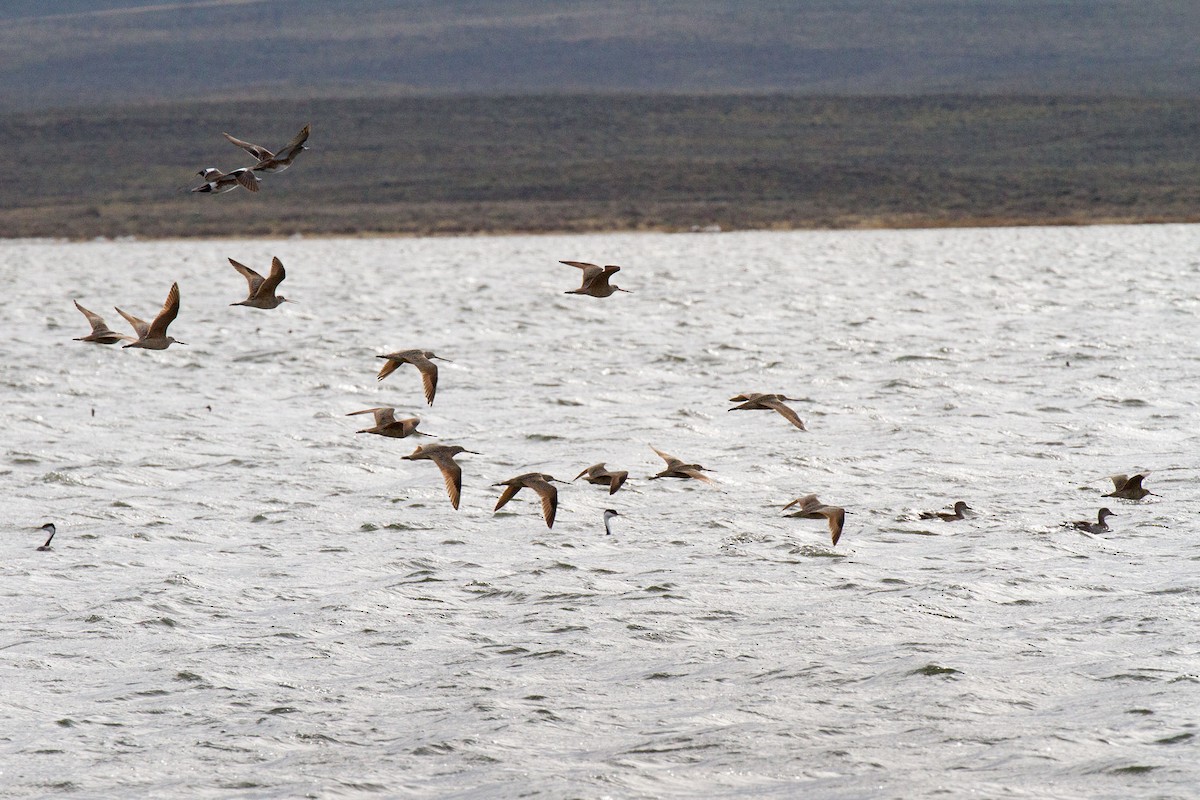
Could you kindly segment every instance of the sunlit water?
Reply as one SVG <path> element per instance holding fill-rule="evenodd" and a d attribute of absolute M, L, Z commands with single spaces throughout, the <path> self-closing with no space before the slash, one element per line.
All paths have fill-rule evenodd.
<path fill-rule="evenodd" d="M 824 797 L 1193 797 L 1200 782 L 1200 533 L 1196 459 L 1200 449 L 1200 227 L 1165 226 L 1057 229 L 122 243 L 0 242 L 2 363 L 0 795 L 119 797 Z M 354 434 L 368 419 L 347 412 L 392 404 L 443 442 L 465 446 L 463 508 L 452 510 L 434 464 L 401 460 L 418 442 Z M 149 319 L 178 280 L 183 308 L 170 333 L 188 344 L 157 353 L 74 343 L 88 328 L 72 297 L 126 330 L 113 305 Z M 548 531 L 527 491 L 495 515 L 496 482 L 533 469 L 568 479 L 598 460 L 633 476 L 617 496 L 583 483 L 560 487 L 558 522 Z M 246 291 L 228 256 L 265 271 L 273 254 L 288 266 L 282 292 L 298 302 L 270 311 L 228 306 Z M 377 383 L 378 354 L 418 346 L 445 356 L 435 406 L 427 408 L 412 366 Z M 558 258 L 624 265 L 615 282 L 634 292 L 601 299 L 563 294 L 579 277 Z M 846 532 L 835 549 L 823 521 L 783 518 L 780 507 L 808 491 L 848 509 Z M 811 431 L 802 433 L 772 412 L 727 413 L 727 398 L 744 391 L 787 392 Z M 645 478 L 663 467 L 650 445 L 714 469 L 717 486 Z M 1110 474 L 1148 469 L 1155 496 L 1136 503 L 1103 497 Z M 1113 507 L 1112 533 L 1092 536 L 1062 527 L 1104 506 Z M 951 524 L 917 518 L 964 498 L 978 516 Z M 36 552 L 45 521 L 60 526 L 52 553 Z M 607 538 L 600 515 L 609 506 L 622 514 Z"/>

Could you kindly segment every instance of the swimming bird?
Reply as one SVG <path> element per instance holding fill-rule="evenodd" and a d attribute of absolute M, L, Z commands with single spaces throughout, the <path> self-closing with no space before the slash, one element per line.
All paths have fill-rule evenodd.
<path fill-rule="evenodd" d="M 783 507 L 784 511 L 793 506 L 799 505 L 801 510 L 785 515 L 791 517 L 811 519 L 826 518 L 831 535 L 832 545 L 836 546 L 843 530 L 846 511 L 841 507 L 831 506 L 821 503 L 816 494 L 808 494 L 792 501 Z"/>
<path fill-rule="evenodd" d="M 708 469 L 698 464 L 686 464 L 682 460 L 650 446 L 666 463 L 666 468 L 648 479 L 654 479 L 666 477 L 685 479 L 695 479 L 711 484 L 715 482 L 701 471 Z"/>
<path fill-rule="evenodd" d="M 1160 496 L 1142 487 L 1142 481 L 1148 476 L 1149 471 L 1128 476 L 1124 474 L 1112 475 L 1111 479 L 1114 485 L 1114 491 L 1101 496 L 1108 497 L 1113 497 L 1122 499 L 1139 500 L 1148 495 Z"/>
<path fill-rule="evenodd" d="M 404 363 L 413 364 L 421 373 L 427 404 L 432 405 L 437 387 L 438 371 L 437 366 L 429 359 L 450 360 L 436 356 L 433 352 L 415 349 L 411 349 L 379 356 L 387 361 L 378 374 L 377 380 L 381 381 Z"/>
<path fill-rule="evenodd" d="M 807 431 L 806 427 L 795 411 L 786 405 L 783 401 L 798 401 L 800 398 L 790 398 L 780 394 L 744 393 L 731 398 L 729 402 L 738 402 L 742 404 L 729 409 L 727 411 L 752 410 L 772 410 L 777 412 L 793 425 L 802 431 Z"/>
<path fill-rule="evenodd" d="M 1107 508 L 1102 508 L 1098 510 L 1097 521 L 1094 523 L 1086 520 L 1076 521 L 1067 523 L 1075 529 L 1086 531 L 1092 533 L 1101 533 L 1111 531 L 1105 519 L 1111 516 L 1117 516 Z"/>
<path fill-rule="evenodd" d="M 406 460 L 416 460 L 425 459 L 433 461 L 439 468 L 443 476 L 445 486 L 454 509 L 458 509 L 461 495 L 462 479 L 461 467 L 454 461 L 454 456 L 461 453 L 479 454 L 457 445 L 450 446 L 442 444 L 419 445 L 411 454 L 401 457 Z"/>
<path fill-rule="evenodd" d="M 610 471 L 606 469 L 605 464 L 602 462 L 591 466 L 580 472 L 574 480 L 584 477 L 587 482 L 597 485 L 603 485 L 609 487 L 609 494 L 615 494 L 628 479 L 628 471 Z"/>
<path fill-rule="evenodd" d="M 612 509 L 606 509 L 603 514 L 603 519 L 606 530 L 606 535 L 611 535 L 610 521 L 612 517 L 619 516 L 618 512 Z"/>
<path fill-rule="evenodd" d="M 536 492 L 541 499 L 541 505 L 544 518 L 548 528 L 552 528 L 555 520 L 557 505 L 557 490 L 550 482 L 558 480 L 548 474 L 535 472 L 522 474 L 508 480 L 493 484 L 493 486 L 506 486 L 493 511 L 497 511 L 506 504 L 523 488 L 529 488 Z"/>
<path fill-rule="evenodd" d="M 610 277 L 622 268 L 614 265 L 601 266 L 585 262 L 571 261 L 560 261 L 560 263 L 582 269 L 582 280 L 580 288 L 563 293 L 587 295 L 598 297 L 607 297 L 618 291 L 632 293 L 627 290 L 609 284 Z"/>
<path fill-rule="evenodd" d="M 944 521 L 953 521 L 960 520 L 965 518 L 965 511 L 972 510 L 965 501 L 959 501 L 954 504 L 954 509 L 953 513 L 939 512 L 920 512 L 920 519 L 940 519 Z"/>
<path fill-rule="evenodd" d="M 36 548 L 37 551 L 52 551 L 51 542 L 56 532 L 56 526 L 52 523 L 46 523 L 39 529 L 49 534 L 44 544 Z"/>
<path fill-rule="evenodd" d="M 270 173 L 283 171 L 288 168 L 299 153 L 308 149 L 304 144 L 310 134 L 310 124 L 306 124 L 294 138 L 275 154 L 261 146 L 238 139 L 227 133 L 223 132 L 223 136 L 231 143 L 245 150 L 259 161 L 250 170 Z"/>
<path fill-rule="evenodd" d="M 377 407 L 348 413 L 347 416 L 359 415 L 370 413 L 374 414 L 375 426 L 357 431 L 355 433 L 370 433 L 392 438 L 405 438 L 412 435 L 433 436 L 415 429 L 420 422 L 419 418 L 414 417 L 396 420 L 393 407 Z"/>
<path fill-rule="evenodd" d="M 81 306 L 76 299 L 74 302 L 76 307 L 85 317 L 91 325 L 93 332 L 83 337 L 77 337 L 72 340 L 108 345 L 115 344 L 124 340 L 133 341 L 133 337 L 115 332 L 109 329 L 101 316 Z"/>
<path fill-rule="evenodd" d="M 194 193 L 225 193 L 241 186 L 251 192 L 258 193 L 260 180 L 249 168 L 240 168 L 226 174 L 214 167 L 208 167 L 196 173 L 204 177 L 205 183 L 191 190 Z"/>
<path fill-rule="evenodd" d="M 138 335 L 138 339 L 122 347 L 127 348 L 139 348 L 159 350 L 165 350 L 173 343 L 186 344 L 166 335 L 167 328 L 177 317 L 180 305 L 180 296 L 177 283 L 173 283 L 166 300 L 160 312 L 150 324 L 117 308 L 118 313 L 128 321 Z"/>
<path fill-rule="evenodd" d="M 248 295 L 245 300 L 229 305 L 233 306 L 245 306 L 263 309 L 273 309 L 285 302 L 295 302 L 275 293 L 280 284 L 286 277 L 286 272 L 281 262 L 277 257 L 273 257 L 271 269 L 269 275 L 265 278 L 252 269 L 231 258 L 227 258 L 230 263 L 248 282 Z"/>

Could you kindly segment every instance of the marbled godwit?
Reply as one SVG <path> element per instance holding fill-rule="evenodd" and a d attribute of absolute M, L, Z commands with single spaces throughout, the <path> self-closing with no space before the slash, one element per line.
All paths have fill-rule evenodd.
<path fill-rule="evenodd" d="M 286 272 L 280 260 L 274 256 L 269 276 L 265 278 L 252 269 L 231 258 L 227 258 L 230 263 L 248 282 L 248 297 L 242 301 L 230 304 L 232 306 L 245 306 L 262 309 L 273 309 L 285 302 L 295 302 L 275 293 L 280 284 L 286 277 Z"/>
<path fill-rule="evenodd" d="M 56 532 L 56 526 L 52 523 L 46 523 L 39 529 L 48 533 L 48 537 L 42 545 L 36 548 L 37 551 L 52 551 L 51 542 Z"/>
<path fill-rule="evenodd" d="M 226 174 L 214 167 L 208 167 L 198 172 L 205 180 L 204 184 L 191 190 L 194 193 L 223 193 L 233 190 L 239 185 L 251 192 L 258 192 L 260 180 L 249 168 L 241 168 Z"/>
<path fill-rule="evenodd" d="M 772 410 L 777 412 L 793 425 L 802 431 L 807 431 L 806 427 L 795 411 L 786 405 L 783 401 L 797 401 L 801 398 L 790 398 L 780 394 L 744 393 L 731 398 L 729 402 L 738 402 L 742 404 L 729 409 L 727 411 L 752 410 Z"/>
<path fill-rule="evenodd" d="M 448 360 L 437 356 L 431 351 L 412 349 L 379 356 L 387 361 L 378 374 L 377 380 L 381 381 L 404 363 L 411 363 L 421 372 L 425 397 L 429 406 L 433 403 L 437 385 L 438 373 L 437 366 L 429 359 Z"/>
<path fill-rule="evenodd" d="M 613 265 L 601 266 L 585 262 L 569 261 L 560 261 L 560 263 L 582 269 L 582 279 L 581 286 L 577 289 L 568 291 L 563 293 L 587 295 L 597 297 L 607 297 L 618 291 L 632 293 L 614 285 L 610 285 L 609 281 L 612 275 L 619 271 L 621 267 Z"/>
<path fill-rule="evenodd" d="M 460 453 L 479 454 L 457 445 L 449 446 L 441 444 L 419 445 L 411 454 L 401 457 L 406 460 L 414 460 L 427 459 L 433 461 L 439 468 L 443 476 L 445 486 L 454 509 L 458 510 L 461 493 L 462 479 L 461 467 L 454 461 L 454 456 Z"/>
<path fill-rule="evenodd" d="M 1115 491 L 1101 496 L 1135 500 L 1139 500 L 1148 495 L 1160 496 L 1142 487 L 1142 481 L 1148 476 L 1149 472 L 1144 472 L 1129 476 L 1121 474 L 1111 476 Z"/>
<path fill-rule="evenodd" d="M 785 516 L 809 519 L 823 518 L 827 520 L 833 547 L 837 544 L 844 526 L 845 512 L 844 508 L 826 505 L 820 502 L 816 494 L 809 494 L 793 500 L 783 507 L 784 511 L 795 505 L 799 505 L 801 510 Z"/>
<path fill-rule="evenodd" d="M 612 517 L 620 516 L 617 511 L 610 509 L 606 509 L 603 514 L 603 519 L 606 530 L 606 535 L 611 535 L 610 521 Z"/>
<path fill-rule="evenodd" d="M 960 520 L 965 518 L 965 511 L 971 510 L 965 501 L 959 501 L 954 504 L 953 513 L 941 512 L 920 512 L 920 519 L 940 519 L 944 521 L 953 521 Z"/>
<path fill-rule="evenodd" d="M 370 433 L 392 438 L 405 438 L 412 435 L 433 436 L 415 429 L 420 422 L 419 418 L 414 417 L 396 420 L 393 407 L 377 407 L 348 413 L 347 416 L 359 415 L 370 413 L 374 414 L 375 426 L 357 431 L 355 433 Z"/>
<path fill-rule="evenodd" d="M 1067 523 L 1075 529 L 1086 531 L 1090 533 L 1102 533 L 1110 531 L 1106 518 L 1112 516 L 1117 516 L 1107 508 L 1101 508 L 1098 512 L 1096 523 L 1084 520 Z"/>
<path fill-rule="evenodd" d="M 233 144 L 245 150 L 258 160 L 256 164 L 248 169 L 269 173 L 285 171 L 300 152 L 309 149 L 304 146 L 310 132 L 310 125 L 306 124 L 294 138 L 277 153 L 273 153 L 265 148 L 236 138 L 227 133 L 223 132 L 223 136 Z"/>
<path fill-rule="evenodd" d="M 555 520 L 557 505 L 557 489 L 553 487 L 551 481 L 558 481 L 549 474 L 535 472 L 522 474 L 503 482 L 493 484 L 493 486 L 506 486 L 493 511 L 497 511 L 506 504 L 523 488 L 529 488 L 536 492 L 541 499 L 541 505 L 544 518 L 548 528 L 552 528 Z"/>
<path fill-rule="evenodd" d="M 715 482 L 701 471 L 708 469 L 698 464 L 686 464 L 682 460 L 651 447 L 666 463 L 666 468 L 648 479 L 654 479 L 667 477 L 683 479 L 695 479 L 711 484 Z"/>
<path fill-rule="evenodd" d="M 109 329 L 101 316 L 81 306 L 76 299 L 74 302 L 77 309 L 85 316 L 92 328 L 92 332 L 84 337 L 77 337 L 72 340 L 108 345 L 115 344 L 123 340 L 133 341 L 133 337 L 115 332 Z"/>
<path fill-rule="evenodd" d="M 167 328 L 177 317 L 180 305 L 180 296 L 177 283 L 173 283 L 162 309 L 150 324 L 117 308 L 116 309 L 133 327 L 139 338 L 123 348 L 140 348 L 158 350 L 165 350 L 173 343 L 182 345 L 186 344 L 166 335 Z"/>
<path fill-rule="evenodd" d="M 608 486 L 610 495 L 615 494 L 627 480 L 628 471 L 610 471 L 606 469 L 605 464 L 601 462 L 587 468 L 579 473 L 574 480 L 584 477 L 586 481 L 592 484 Z"/>

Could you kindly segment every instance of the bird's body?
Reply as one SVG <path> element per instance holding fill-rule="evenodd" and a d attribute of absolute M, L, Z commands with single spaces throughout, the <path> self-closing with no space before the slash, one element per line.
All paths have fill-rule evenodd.
<path fill-rule="evenodd" d="M 123 346 L 127 348 L 137 348 L 159 350 L 165 350 L 173 343 L 184 344 L 167 335 L 167 328 L 179 314 L 180 298 L 178 283 L 173 283 L 163 307 L 150 324 L 117 308 L 118 313 L 128 321 L 138 335 L 137 339 Z"/>
<path fill-rule="evenodd" d="M 103 318 L 99 315 L 81 306 L 78 301 L 74 301 L 76 308 L 86 317 L 92 328 L 92 332 L 85 336 L 76 338 L 73 340 L 106 345 L 116 344 L 122 341 L 133 341 L 133 337 L 115 332 L 108 328 Z"/>
<path fill-rule="evenodd" d="M 347 416 L 357 415 L 370 413 L 374 415 L 375 426 L 360 430 L 355 433 L 370 433 L 392 438 L 405 438 L 412 435 L 430 436 L 432 435 L 417 430 L 417 426 L 420 422 L 419 418 L 414 417 L 397 420 L 394 415 L 395 411 L 394 407 L 377 407 L 348 413 Z"/>
<path fill-rule="evenodd" d="M 226 174 L 214 167 L 208 167 L 198 172 L 206 182 L 190 191 L 194 193 L 213 193 L 218 194 L 227 192 L 241 186 L 251 192 L 258 192 L 260 180 L 250 168 L 240 168 Z"/>
<path fill-rule="evenodd" d="M 966 511 L 971 510 L 965 501 L 959 501 L 954 504 L 954 509 L 952 513 L 942 512 L 921 512 L 920 519 L 939 519 L 943 521 L 954 521 L 964 519 Z"/>
<path fill-rule="evenodd" d="M 629 293 L 629 290 L 622 289 L 609 283 L 610 277 L 620 270 L 620 266 L 610 265 L 602 267 L 598 265 L 585 262 L 569 261 L 561 261 L 559 262 L 582 270 L 582 280 L 579 288 L 563 293 L 587 295 L 600 298 L 607 297 L 618 291 Z"/>
<path fill-rule="evenodd" d="M 461 467 L 454 461 L 454 456 L 460 453 L 479 454 L 457 445 L 450 446 L 441 444 L 419 445 L 411 454 L 401 457 L 406 460 L 418 460 L 425 459 L 433 461 L 439 468 L 443 476 L 445 486 L 454 509 L 458 509 L 461 495 L 462 479 Z"/>
<path fill-rule="evenodd" d="M 582 478 L 593 485 L 602 485 L 609 488 L 609 494 L 615 494 L 628 479 L 628 471 L 609 471 L 603 462 L 591 466 L 580 472 L 573 481 Z"/>
<path fill-rule="evenodd" d="M 268 173 L 281 172 L 287 169 L 300 152 L 309 149 L 303 145 L 310 134 L 310 125 L 306 124 L 296 136 L 275 154 L 261 146 L 241 140 L 223 132 L 223 136 L 230 142 L 246 151 L 259 161 L 248 170 Z"/>
<path fill-rule="evenodd" d="M 603 519 L 606 531 L 606 535 L 611 535 L 610 521 L 613 517 L 620 516 L 617 511 L 610 509 L 606 509 L 603 514 Z"/>
<path fill-rule="evenodd" d="M 687 464 L 680 459 L 651 447 L 666 463 L 666 468 L 648 479 L 666 478 L 693 479 L 712 484 L 713 480 L 703 473 L 706 468 L 698 464 Z"/>
<path fill-rule="evenodd" d="M 39 529 L 44 532 L 48 533 L 48 537 L 42 545 L 36 548 L 37 551 L 52 551 L 51 542 L 56 532 L 56 526 L 52 523 L 46 523 Z"/>
<path fill-rule="evenodd" d="M 741 404 L 727 410 L 731 411 L 752 410 L 769 410 L 777 412 L 793 425 L 802 431 L 807 431 L 806 427 L 795 411 L 786 405 L 784 401 L 796 401 L 800 398 L 790 398 L 781 394 L 743 393 L 730 398 L 730 402 L 737 402 Z"/>
<path fill-rule="evenodd" d="M 286 277 L 286 272 L 280 260 L 274 256 L 269 275 L 265 278 L 254 270 L 231 258 L 227 258 L 231 265 L 248 281 L 248 295 L 246 299 L 230 305 L 244 306 L 262 309 L 273 309 L 285 302 L 293 302 L 282 296 L 276 296 L 276 291 L 280 284 Z"/>
<path fill-rule="evenodd" d="M 1133 500 L 1139 500 L 1154 493 L 1143 487 L 1142 483 L 1149 473 L 1144 472 L 1129 476 L 1122 474 L 1112 475 L 1111 479 L 1114 485 L 1114 491 L 1102 496 L 1110 497 Z"/>
<path fill-rule="evenodd" d="M 1093 522 L 1086 520 L 1075 521 L 1068 523 L 1072 528 L 1092 533 L 1102 533 L 1111 531 L 1105 519 L 1111 516 L 1117 516 L 1107 508 L 1101 508 L 1098 512 L 1097 521 Z"/>
<path fill-rule="evenodd" d="M 557 480 L 548 474 L 535 472 L 522 474 L 502 482 L 492 485 L 505 487 L 493 511 L 497 511 L 505 505 L 523 488 L 530 488 L 540 496 L 543 515 L 548 528 L 552 528 L 555 520 L 557 505 L 557 490 L 551 482 Z"/>
<path fill-rule="evenodd" d="M 421 373 L 425 397 L 429 405 L 433 404 L 438 378 L 438 369 L 431 359 L 449 361 L 439 357 L 430 351 L 411 349 L 378 356 L 386 360 L 385 364 L 377 375 L 377 380 L 381 381 L 405 363 L 413 364 Z"/>
<path fill-rule="evenodd" d="M 842 507 L 830 506 L 820 502 L 816 494 L 808 494 L 792 501 L 783 507 L 784 512 L 793 506 L 799 505 L 799 510 L 785 516 L 809 519 L 826 518 L 831 535 L 832 545 L 836 546 L 843 530 L 846 511 Z"/>

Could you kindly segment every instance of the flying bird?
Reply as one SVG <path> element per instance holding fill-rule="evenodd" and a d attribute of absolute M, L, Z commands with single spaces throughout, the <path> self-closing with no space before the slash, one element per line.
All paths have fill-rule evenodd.
<path fill-rule="evenodd" d="M 78 337 L 72 340 L 107 345 L 114 344 L 124 341 L 133 341 L 133 337 L 115 332 L 109 329 L 101 316 L 81 306 L 76 299 L 74 302 L 77 309 L 85 316 L 92 328 L 92 332 L 86 336 Z"/>
<path fill-rule="evenodd" d="M 366 414 L 370 413 L 374 415 L 375 426 L 357 431 L 355 433 L 370 433 L 392 438 L 405 438 L 412 435 L 433 436 L 417 430 L 417 426 L 420 422 L 419 418 L 414 417 L 397 420 L 394 415 L 395 409 L 391 407 L 377 407 L 348 413 L 347 416 Z"/>
<path fill-rule="evenodd" d="M 608 486 L 610 495 L 615 494 L 624 484 L 628 477 L 628 471 L 609 471 L 603 462 L 591 466 L 580 472 L 573 481 L 583 477 L 590 484 Z"/>
<path fill-rule="evenodd" d="M 457 445 L 449 446 L 442 444 L 419 445 L 411 454 L 401 457 L 406 460 L 418 460 L 425 459 L 433 461 L 438 467 L 442 474 L 445 486 L 454 509 L 458 509 L 461 495 L 462 479 L 461 467 L 454 461 L 454 456 L 463 453 L 479 454 Z"/>
<path fill-rule="evenodd" d="M 845 510 L 841 507 L 831 506 L 821 503 L 816 494 L 808 494 L 792 501 L 783 507 L 784 512 L 793 506 L 800 505 L 799 510 L 785 516 L 809 519 L 816 519 L 823 518 L 827 520 L 833 547 L 838 543 L 844 526 Z"/>
<path fill-rule="evenodd" d="M 289 167 L 300 152 L 309 149 L 304 145 L 310 133 L 310 124 L 306 124 L 294 138 L 275 154 L 261 146 L 238 139 L 227 133 L 223 132 L 223 136 L 234 145 L 241 148 L 258 160 L 256 164 L 248 169 L 255 171 L 271 173 L 284 171 Z"/>
<path fill-rule="evenodd" d="M 432 405 L 437 387 L 438 371 L 437 367 L 430 359 L 449 360 L 436 356 L 433 352 L 416 349 L 411 349 L 383 355 L 376 357 L 386 359 L 385 364 L 378 373 L 377 380 L 381 381 L 405 363 L 413 364 L 421 373 L 427 404 Z"/>
<path fill-rule="evenodd" d="M 807 431 L 806 427 L 795 411 L 785 404 L 784 401 L 797 401 L 801 398 L 790 398 L 781 394 L 743 393 L 730 398 L 730 402 L 737 402 L 741 404 L 727 410 L 730 411 L 753 410 L 772 410 L 777 412 L 793 425 L 802 431 Z"/>
<path fill-rule="evenodd" d="M 1160 496 L 1143 487 L 1142 482 L 1149 475 L 1149 471 L 1128 476 L 1124 474 L 1112 475 L 1111 479 L 1114 485 L 1114 491 L 1101 496 L 1108 497 L 1113 497 L 1122 499 L 1139 500 L 1148 495 Z"/>
<path fill-rule="evenodd" d="M 614 265 L 601 266 L 585 262 L 571 261 L 560 261 L 559 263 L 582 269 L 582 280 L 580 288 L 563 293 L 587 295 L 595 297 L 607 297 L 618 291 L 632 293 L 614 285 L 610 285 L 609 279 L 622 268 Z"/>
<path fill-rule="evenodd" d="M 965 518 L 965 511 L 972 510 L 965 501 L 959 501 L 955 503 L 953 513 L 941 512 L 932 512 L 928 511 L 920 513 L 920 519 L 940 519 L 944 521 L 953 521 L 960 520 Z"/>
<path fill-rule="evenodd" d="M 150 324 L 117 308 L 118 313 L 128 321 L 138 335 L 138 339 L 124 346 L 124 348 L 138 348 L 158 350 L 165 350 L 173 343 L 186 344 L 166 335 L 167 328 L 179 314 L 180 296 L 177 283 L 173 283 L 166 300 L 160 312 Z"/>
<path fill-rule="evenodd" d="M 249 168 L 241 168 L 226 174 L 214 167 L 207 167 L 196 174 L 203 176 L 205 183 L 191 190 L 194 193 L 224 193 L 241 186 L 251 192 L 258 192 L 260 180 Z"/>
<path fill-rule="evenodd" d="M 228 258 L 229 263 L 248 281 L 248 295 L 245 300 L 229 305 L 234 306 L 244 306 L 262 309 L 273 309 L 285 302 L 295 302 L 289 300 L 281 295 L 277 296 L 276 291 L 280 284 L 286 277 L 286 272 L 280 260 L 274 256 L 269 275 L 265 278 L 257 272 L 232 258 Z"/>
<path fill-rule="evenodd" d="M 665 453 L 651 446 L 654 451 L 666 462 L 666 468 L 648 479 L 654 479 L 667 477 L 683 479 L 695 479 L 711 484 L 715 482 L 701 471 L 708 469 L 698 464 L 688 464 L 676 457 Z"/>
<path fill-rule="evenodd" d="M 540 496 L 543 515 L 548 528 L 553 528 L 557 507 L 557 490 L 550 482 L 558 480 L 548 474 L 535 472 L 522 474 L 503 482 L 493 484 L 493 486 L 506 486 L 493 511 L 497 511 L 506 504 L 523 488 L 530 488 Z"/>

